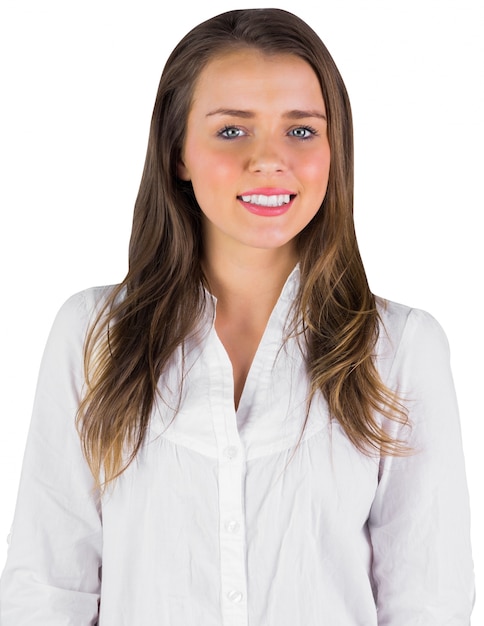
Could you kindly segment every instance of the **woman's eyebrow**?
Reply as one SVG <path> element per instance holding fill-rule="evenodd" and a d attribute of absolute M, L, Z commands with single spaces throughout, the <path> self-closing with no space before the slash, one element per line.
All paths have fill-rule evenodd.
<path fill-rule="evenodd" d="M 217 115 L 222 115 L 234 117 L 240 117 L 246 119 L 255 117 L 255 113 L 251 111 L 245 110 L 228 109 L 224 108 L 220 108 L 210 112 L 206 115 L 207 117 Z"/>
<path fill-rule="evenodd" d="M 327 118 L 325 114 L 316 110 L 302 110 L 296 109 L 285 112 L 282 116 L 287 119 L 291 119 L 298 120 L 306 118 L 316 118 L 326 120 Z M 247 119 L 253 118 L 257 115 L 253 111 L 223 108 L 220 108 L 210 112 L 206 115 L 207 117 L 217 115 L 236 117 Z"/>
<path fill-rule="evenodd" d="M 284 118 L 297 120 L 307 118 L 316 118 L 320 119 L 327 120 L 326 116 L 323 112 L 315 110 L 292 110 L 283 114 Z"/>

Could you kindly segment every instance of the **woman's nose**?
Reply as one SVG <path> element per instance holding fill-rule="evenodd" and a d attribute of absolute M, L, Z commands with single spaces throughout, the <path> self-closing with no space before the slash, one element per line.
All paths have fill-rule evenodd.
<path fill-rule="evenodd" d="M 279 172 L 283 172 L 286 168 L 285 157 L 277 141 L 266 139 L 257 142 L 253 147 L 249 161 L 249 170 L 254 173 L 271 174 Z"/>

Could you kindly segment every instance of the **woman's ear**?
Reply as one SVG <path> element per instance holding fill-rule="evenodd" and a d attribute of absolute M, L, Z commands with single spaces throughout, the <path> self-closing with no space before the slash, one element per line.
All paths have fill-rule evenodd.
<path fill-rule="evenodd" d="M 180 179 L 186 181 L 190 181 L 191 178 L 188 170 L 183 161 L 180 159 L 177 166 L 177 174 Z"/>

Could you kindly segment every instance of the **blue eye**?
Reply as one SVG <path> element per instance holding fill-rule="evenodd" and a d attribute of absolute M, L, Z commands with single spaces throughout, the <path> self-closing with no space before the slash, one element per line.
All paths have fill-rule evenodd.
<path fill-rule="evenodd" d="M 225 139 L 235 139 L 240 137 L 245 134 L 243 130 L 235 126 L 226 126 L 218 132 L 217 135 Z"/>
<path fill-rule="evenodd" d="M 300 126 L 289 131 L 289 134 L 294 137 L 303 140 L 311 139 L 313 136 L 318 135 L 317 130 L 309 126 Z"/>

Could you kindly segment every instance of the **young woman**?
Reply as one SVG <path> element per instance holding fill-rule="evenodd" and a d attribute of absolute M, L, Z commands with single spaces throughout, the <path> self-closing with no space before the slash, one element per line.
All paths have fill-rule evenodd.
<path fill-rule="evenodd" d="M 356 241 L 352 216 L 353 156 L 350 106 L 342 80 L 324 44 L 306 24 L 288 12 L 273 9 L 231 11 L 197 26 L 176 46 L 163 71 L 154 110 L 145 167 L 135 208 L 128 275 L 119 286 L 91 289 L 74 296 L 59 311 L 44 355 L 23 470 L 8 559 L 1 581 L 1 626 L 49 625 L 350 626 L 468 625 L 473 599 L 468 503 L 458 420 L 445 335 L 429 314 L 375 298 L 369 290 Z"/>

